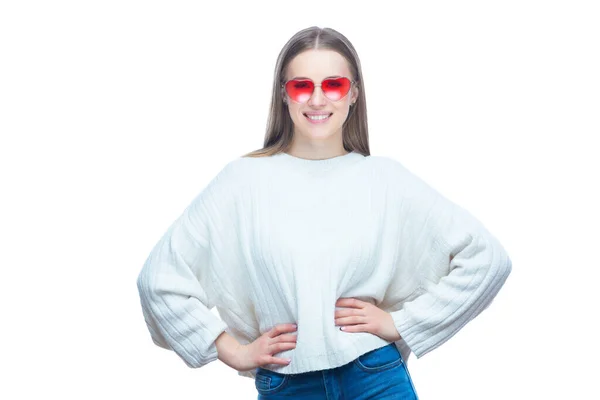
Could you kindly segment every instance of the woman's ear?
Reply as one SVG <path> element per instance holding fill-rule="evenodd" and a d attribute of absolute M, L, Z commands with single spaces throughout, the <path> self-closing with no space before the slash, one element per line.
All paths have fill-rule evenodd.
<path fill-rule="evenodd" d="M 352 89 L 352 99 L 351 103 L 353 104 L 357 101 L 359 94 L 359 88 L 355 85 Z"/>

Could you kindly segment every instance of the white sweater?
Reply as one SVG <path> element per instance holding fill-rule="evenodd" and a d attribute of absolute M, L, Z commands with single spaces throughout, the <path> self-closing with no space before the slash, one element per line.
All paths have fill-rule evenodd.
<path fill-rule="evenodd" d="M 269 364 L 262 367 L 286 374 L 333 368 L 347 363 L 367 352 L 391 343 L 369 332 L 344 332 L 335 326 L 334 315 L 336 299 L 353 297 L 370 302 L 389 312 L 402 339 L 394 342 L 407 362 L 411 351 L 419 358 L 447 341 L 491 303 L 511 272 L 511 260 L 500 242 L 471 214 L 439 193 L 393 158 L 352 153 L 324 160 L 307 160 L 284 153 L 262 158 L 240 157 L 228 163 L 199 193 L 167 230 L 148 256 L 136 281 L 144 317 L 154 344 L 172 350 L 191 368 L 201 367 L 217 359 L 216 338 L 225 330 L 243 344 L 249 344 L 277 324 L 298 323 L 296 348 L 273 355 L 293 360 L 288 366 Z M 237 372 L 241 376 L 255 378 L 255 370 Z M 216 306 L 221 319 L 209 310 Z"/>

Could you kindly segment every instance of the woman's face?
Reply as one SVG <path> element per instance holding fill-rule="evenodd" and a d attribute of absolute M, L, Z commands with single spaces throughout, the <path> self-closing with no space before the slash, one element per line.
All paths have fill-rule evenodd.
<path fill-rule="evenodd" d="M 311 97 L 304 103 L 297 103 L 291 100 L 284 90 L 283 94 L 289 110 L 291 118 L 294 124 L 294 140 L 333 139 L 341 141 L 342 137 L 342 127 L 348 115 L 350 105 L 358 98 L 358 91 L 353 84 L 347 95 L 336 101 L 332 101 L 323 94 L 320 85 L 315 87 Z M 310 78 L 316 86 L 325 78 L 342 76 L 354 80 L 346 61 L 339 53 L 331 50 L 307 50 L 297 55 L 288 65 L 285 81 L 296 78 Z M 327 120 L 314 122 L 307 118 L 307 114 L 332 114 Z"/>

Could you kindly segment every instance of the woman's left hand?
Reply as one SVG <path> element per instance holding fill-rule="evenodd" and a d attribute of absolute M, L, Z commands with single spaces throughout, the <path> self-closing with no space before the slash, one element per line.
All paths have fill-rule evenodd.
<path fill-rule="evenodd" d="M 335 325 L 342 327 L 344 332 L 370 332 L 390 342 L 396 341 L 402 339 L 394 324 L 391 314 L 370 303 L 353 298 L 339 298 L 335 305 L 338 307 L 348 307 L 348 309 L 340 310 L 335 311 Z"/>

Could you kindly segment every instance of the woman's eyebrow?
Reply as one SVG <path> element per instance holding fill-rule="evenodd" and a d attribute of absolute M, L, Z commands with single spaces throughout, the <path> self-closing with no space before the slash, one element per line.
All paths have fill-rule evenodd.
<path fill-rule="evenodd" d="M 342 77 L 341 75 L 335 75 L 333 76 L 328 76 L 323 79 L 335 78 Z M 312 78 L 304 77 L 294 77 L 289 80 L 298 79 L 310 79 Z"/>

